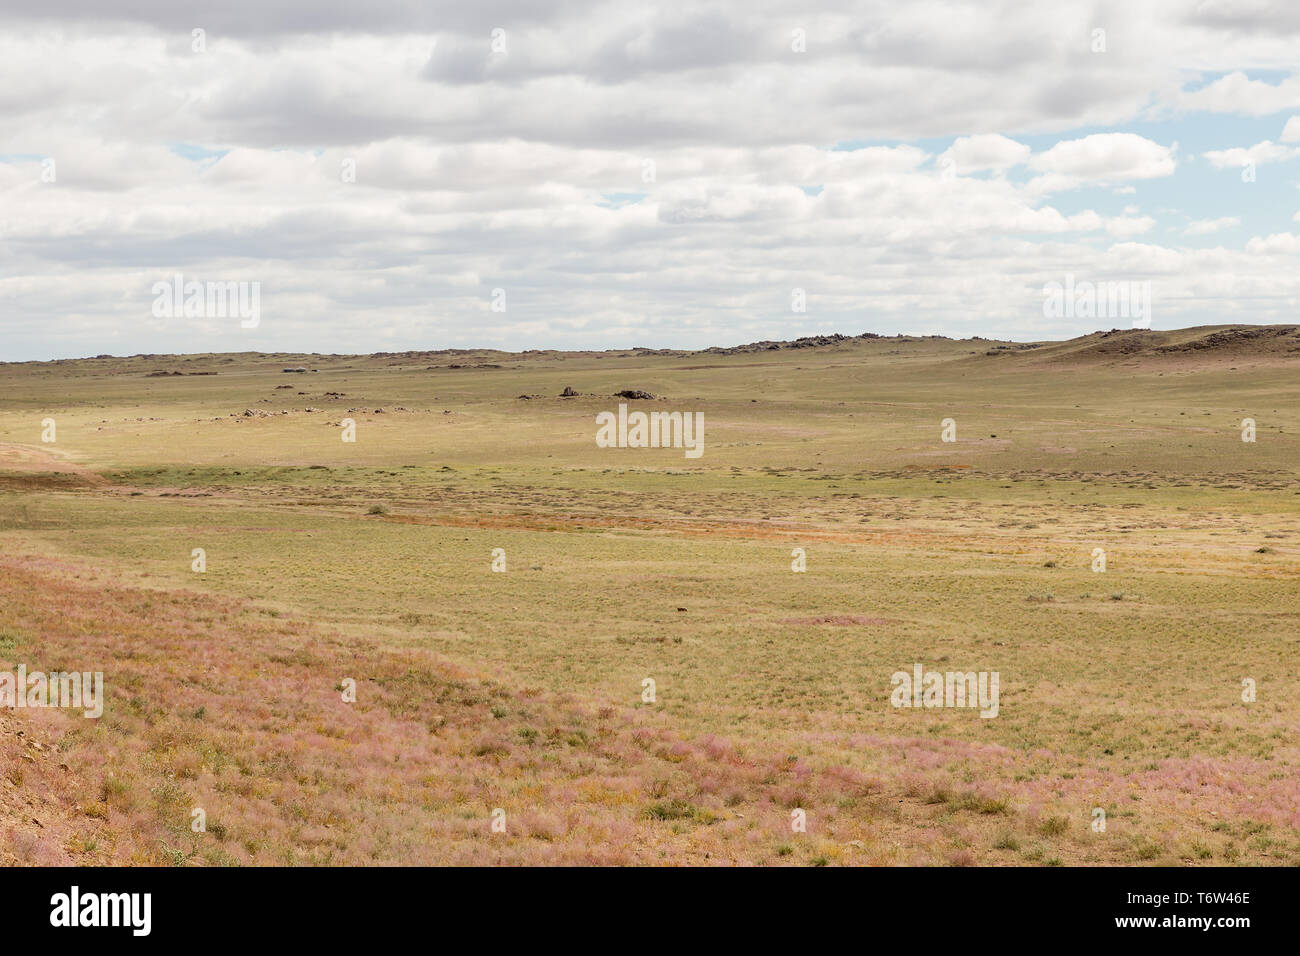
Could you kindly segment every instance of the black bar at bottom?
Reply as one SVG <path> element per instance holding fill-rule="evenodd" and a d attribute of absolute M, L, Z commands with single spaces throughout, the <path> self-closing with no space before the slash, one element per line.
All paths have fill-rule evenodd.
<path fill-rule="evenodd" d="M 1259 928 L 1282 932 L 1296 874 L 1289 869 L 682 869 L 550 870 L 357 868 L 135 869 L 33 869 L 0 870 L 0 888 L 13 939 L 113 937 L 127 944 L 233 938 L 337 945 L 397 929 L 432 932 L 431 943 L 459 929 L 485 941 L 514 933 L 529 943 L 586 939 L 613 947 L 755 938 L 767 944 L 786 932 L 811 944 L 826 932 L 848 932 L 863 940 L 931 941 L 944 945 L 989 943 L 1010 934 L 1043 932 L 1042 940 L 1136 938 L 1186 941 L 1194 936 L 1228 946 Z"/>

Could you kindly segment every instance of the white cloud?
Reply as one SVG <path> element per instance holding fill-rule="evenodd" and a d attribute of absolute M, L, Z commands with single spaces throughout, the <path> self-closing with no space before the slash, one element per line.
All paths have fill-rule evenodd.
<path fill-rule="evenodd" d="M 1263 237 L 1254 237 L 1246 244 L 1246 252 L 1253 255 L 1295 255 L 1300 254 L 1300 236 L 1290 233 L 1279 233 Z"/>
<path fill-rule="evenodd" d="M 1167 147 L 1133 133 L 1114 132 L 1093 134 L 1079 139 L 1063 141 L 1030 158 L 1028 165 L 1041 174 L 1027 184 L 1030 193 L 1042 195 L 1075 189 L 1085 186 L 1110 185 L 1124 180 L 1161 178 L 1172 175 L 1177 167 L 1175 157 L 1177 143 Z"/>
<path fill-rule="evenodd" d="M 1138 217 L 1124 216 L 1112 218 L 1106 221 L 1105 228 L 1107 234 L 1119 238 L 1128 238 L 1145 233 L 1155 226 L 1156 222 L 1152 217 Z"/>
<path fill-rule="evenodd" d="M 1174 136 L 1134 134 L 1129 123 L 1204 109 L 1267 118 L 1296 92 L 1296 80 L 1249 81 L 1251 72 L 1292 66 L 1300 24 L 1269 7 L 1267 30 L 1221 4 L 1125 4 L 1106 11 L 1107 53 L 1090 52 L 1094 10 L 1069 3 L 943 1 L 707 1 L 686 11 L 657 1 L 543 5 L 507 0 L 478 5 L 398 0 L 302 5 L 268 14 L 264 0 L 229 0 L 206 11 L 207 53 L 190 51 L 191 14 L 168 0 L 117 4 L 52 0 L 26 11 L 0 12 L 0 116 L 0 358 L 101 351 L 290 348 L 342 351 L 485 344 L 520 346 L 706 345 L 840 328 L 980 334 L 1081 331 L 1040 325 L 1043 274 L 1158 277 L 1170 297 L 1164 316 L 1222 309 L 1232 282 L 1300 294 L 1289 233 L 1215 251 L 1138 241 L 1164 222 L 1194 219 L 1187 236 L 1229 228 L 1179 195 L 1114 214 L 1141 183 L 1179 175 Z M 262 281 L 264 322 L 257 331 L 158 322 L 148 313 L 150 283 L 177 270 L 197 277 Z M 817 305 L 804 317 L 789 314 L 789 288 L 800 285 Z M 485 310 L 492 287 L 509 289 L 509 313 Z M 491 54 L 488 31 L 506 28 L 508 54 Z M 1287 147 L 1265 142 L 1242 152 L 1273 160 Z M 41 157 L 57 159 L 58 182 L 41 183 Z M 792 25 L 806 29 L 807 53 L 790 49 Z M 1272 315 L 1264 298 L 1250 302 L 1259 322 Z M 1219 77 L 1200 89 L 1185 93 L 1190 77 Z M 1300 143 L 1294 117 L 1279 138 Z M 355 161 L 355 184 L 339 175 Z"/>
<path fill-rule="evenodd" d="M 1252 116 L 1262 116 L 1300 107 L 1300 77 L 1288 77 L 1276 85 L 1258 80 L 1250 80 L 1244 72 L 1235 71 L 1198 90 L 1181 94 L 1178 98 L 1178 108 L 1189 111 L 1201 110 L 1218 113 L 1231 113 Z"/>
<path fill-rule="evenodd" d="M 940 156 L 940 160 L 949 160 L 955 172 L 960 175 L 970 172 L 987 170 L 1002 171 L 1025 162 L 1031 153 L 1029 146 L 999 134 L 982 134 L 974 136 L 957 138 L 951 147 Z"/>
<path fill-rule="evenodd" d="M 1044 173 L 1057 175 L 1081 182 L 1106 182 L 1170 176 L 1175 171 L 1174 147 L 1166 147 L 1133 133 L 1095 133 L 1080 139 L 1061 141 L 1044 152 L 1034 155 L 1030 161 L 1031 167 Z"/>
<path fill-rule="evenodd" d="M 1202 219 L 1191 222 L 1184 230 L 1184 235 L 1195 236 L 1207 235 L 1227 229 L 1235 228 L 1242 223 L 1239 217 L 1221 217 L 1213 219 Z"/>
<path fill-rule="evenodd" d="M 1300 148 L 1291 148 L 1266 140 L 1247 148 L 1239 147 L 1215 151 L 1206 151 L 1205 156 L 1216 169 L 1239 168 L 1247 164 L 1259 165 L 1290 160 L 1300 154 Z"/>

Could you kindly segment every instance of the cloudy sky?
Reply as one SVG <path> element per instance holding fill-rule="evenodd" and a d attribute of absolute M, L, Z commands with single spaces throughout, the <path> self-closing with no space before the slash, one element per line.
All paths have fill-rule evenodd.
<path fill-rule="evenodd" d="M 1151 282 L 1152 327 L 1297 321 L 1300 281 L 1300 3 L 1259 0 L 1080 2 L 660 2 L 359 0 L 179 2 L 175 0 L 2 0 L 0 43 L 0 361 L 146 352 L 265 351 L 363 352 L 452 347 L 547 348 L 698 347 L 839 331 L 1053 339 L 1131 322 L 1043 314 L 1045 282 Z M 256 328 L 220 315 L 158 314 L 158 282 L 257 282 L 260 312 Z"/>

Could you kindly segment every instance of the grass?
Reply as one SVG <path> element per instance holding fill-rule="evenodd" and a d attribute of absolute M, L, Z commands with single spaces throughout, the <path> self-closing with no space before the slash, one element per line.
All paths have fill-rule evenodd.
<path fill-rule="evenodd" d="M 1034 366 L 1032 354 L 986 358 L 968 343 L 883 340 L 830 348 L 735 355 L 664 356 L 623 353 L 456 358 L 505 368 L 445 370 L 436 356 L 316 357 L 308 396 L 277 388 L 286 357 L 103 360 L 0 368 L 0 655 L 34 667 L 102 669 L 110 691 L 104 717 L 96 724 L 55 712 L 21 714 L 46 751 L 6 754 L 5 775 L 28 794 L 47 789 L 84 812 L 55 818 L 7 851 L 17 860 L 174 863 L 468 863 L 1113 864 L 1209 860 L 1248 864 L 1299 863 L 1294 621 L 1300 618 L 1300 503 L 1291 478 L 1300 449 L 1284 411 L 1296 398 L 1294 367 L 1133 359 L 1134 366 Z M 707 453 L 596 448 L 594 416 L 624 387 L 669 396 L 656 407 L 704 411 Z M 1000 714 L 889 706 L 890 675 L 920 662 L 928 669 L 1000 672 Z M 215 376 L 144 379 L 168 362 L 220 372 Z M 1261 423 L 1258 443 L 1242 444 L 1235 424 L 1248 413 Z M 335 423 L 354 407 L 359 440 L 343 444 Z M 39 420 L 58 418 L 59 444 L 39 444 Z M 1111 807 L 1106 833 L 1089 830 L 1094 806 Z M 957 418 L 957 444 L 939 442 L 940 419 Z M 208 811 L 207 833 L 188 829 L 193 807 Z M 807 810 L 807 834 L 790 832 L 793 807 Z M 291 412 L 266 418 L 230 417 L 246 408 Z M 806 549 L 807 572 L 791 573 L 792 549 Z M 1244 677 L 1258 681 L 1256 702 L 1241 701 Z M 357 703 L 341 702 L 344 678 L 356 680 Z M 191 571 L 192 549 L 204 548 L 207 571 Z M 491 830 L 492 809 L 505 809 L 505 833 Z M 1106 571 L 1092 571 L 1094 548 L 1106 550 Z M 499 547 L 509 570 L 491 570 Z"/>
<path fill-rule="evenodd" d="M 19 644 L 23 642 L 23 636 L 15 632 L 5 629 L 0 629 L 0 657 L 7 660 L 12 658 L 18 648 Z"/>

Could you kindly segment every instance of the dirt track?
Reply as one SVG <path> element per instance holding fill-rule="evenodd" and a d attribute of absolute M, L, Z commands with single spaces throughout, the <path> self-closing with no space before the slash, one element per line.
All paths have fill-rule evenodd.
<path fill-rule="evenodd" d="M 81 465 L 65 460 L 54 453 L 38 447 L 12 443 L 0 443 L 0 488 L 11 488 L 28 490 L 53 489 L 94 486 L 105 486 L 112 484 L 106 478 Z"/>

